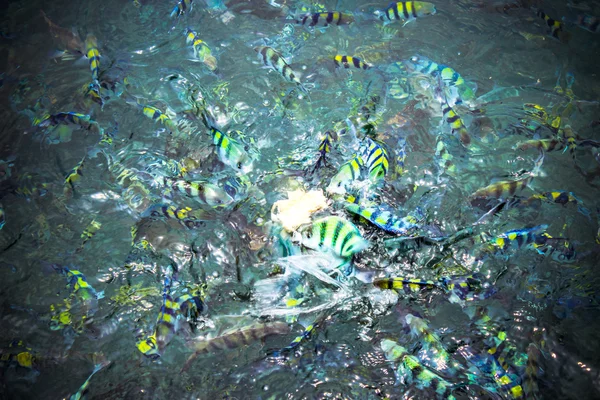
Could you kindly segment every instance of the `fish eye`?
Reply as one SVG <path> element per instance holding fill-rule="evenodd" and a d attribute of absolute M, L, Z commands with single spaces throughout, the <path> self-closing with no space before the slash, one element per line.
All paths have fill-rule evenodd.
<path fill-rule="evenodd" d="M 237 163 L 237 168 L 240 169 L 242 169 L 242 163 L 240 162 Z"/>
<path fill-rule="evenodd" d="M 414 56 L 412 58 L 411 56 L 411 61 L 416 62 L 418 61 L 418 57 Z"/>

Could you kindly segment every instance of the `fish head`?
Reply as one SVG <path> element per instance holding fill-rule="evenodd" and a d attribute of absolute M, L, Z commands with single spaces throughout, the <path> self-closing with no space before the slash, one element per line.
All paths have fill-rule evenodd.
<path fill-rule="evenodd" d="M 151 335 L 147 339 L 139 341 L 136 346 L 140 352 L 141 352 L 147 357 L 151 359 L 156 359 L 160 357 L 160 355 L 158 351 L 158 347 L 155 335 Z"/>

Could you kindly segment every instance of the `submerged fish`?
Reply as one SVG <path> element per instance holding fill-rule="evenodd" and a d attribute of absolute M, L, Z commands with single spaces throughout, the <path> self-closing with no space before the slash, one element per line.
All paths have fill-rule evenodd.
<path fill-rule="evenodd" d="M 286 62 L 282 56 L 278 52 L 272 48 L 267 46 L 258 46 L 253 49 L 258 52 L 258 56 L 265 66 L 270 67 L 276 71 L 286 80 L 297 85 L 302 92 L 308 93 L 307 89 L 302 84 L 297 73 L 293 71 L 291 67 Z"/>
<path fill-rule="evenodd" d="M 381 348 L 388 360 L 398 364 L 398 368 L 397 372 L 398 379 L 404 381 L 408 384 L 414 383 L 418 389 L 424 390 L 429 389 L 434 391 L 426 397 L 430 398 L 433 397 L 441 399 L 456 400 L 452 392 L 454 385 L 449 382 L 442 377 L 421 364 L 417 358 L 409 354 L 407 349 L 395 342 L 389 339 L 383 339 L 381 343 Z"/>
<path fill-rule="evenodd" d="M 563 43 L 568 43 L 572 35 L 564 29 L 564 23 L 555 20 L 550 17 L 542 10 L 538 10 L 536 14 L 545 21 L 550 30 L 550 35 L 556 39 Z"/>
<path fill-rule="evenodd" d="M 354 16 L 351 14 L 335 11 L 330 12 L 323 12 L 311 14 L 307 14 L 302 17 L 295 22 L 302 25 L 306 25 L 310 27 L 318 26 L 341 25 L 346 25 L 351 24 L 354 20 Z"/>
<path fill-rule="evenodd" d="M 257 323 L 238 329 L 225 332 L 217 337 L 196 342 L 194 345 L 195 352 L 188 359 L 182 369 L 182 371 L 188 370 L 192 363 L 200 354 L 207 353 L 212 353 L 229 349 L 233 349 L 249 345 L 268 336 L 275 335 L 286 334 L 290 331 L 288 324 L 281 322 L 274 322 L 272 323 Z"/>
<path fill-rule="evenodd" d="M 351 184 L 359 179 L 365 166 L 364 162 L 361 156 L 355 154 L 352 159 L 341 166 L 336 174 L 331 180 L 326 190 L 329 193 L 344 194 Z"/>
<path fill-rule="evenodd" d="M 368 247 L 369 243 L 361 236 L 360 232 L 354 224 L 342 218 L 335 216 L 330 216 L 315 221 L 306 229 L 301 232 L 301 244 L 308 248 L 325 252 L 330 252 L 336 256 L 344 259 L 349 258 Z"/>
<path fill-rule="evenodd" d="M 436 9 L 434 4 L 428 2 L 416 1 L 408 1 L 404 2 L 393 2 L 384 10 L 376 10 L 375 15 L 386 24 L 399 20 L 405 21 L 405 24 L 418 18 L 428 15 L 432 15 L 436 13 Z"/>
<path fill-rule="evenodd" d="M 575 24 L 579 27 L 593 33 L 600 33 L 600 18 L 594 16 L 588 15 L 579 15 L 576 20 Z"/>
<path fill-rule="evenodd" d="M 50 115 L 50 114 L 45 115 L 37 125 L 41 127 L 55 126 L 60 124 L 64 124 L 66 125 L 70 124 L 77 125 L 85 129 L 93 131 L 101 134 L 102 130 L 97 122 L 91 119 L 90 115 L 83 114 L 74 112 L 61 112 L 54 114 Z"/>
<path fill-rule="evenodd" d="M 230 196 L 226 190 L 216 185 L 206 181 L 189 181 L 181 179 L 171 179 L 165 178 L 165 184 L 169 185 L 173 190 L 186 196 L 197 199 L 201 203 L 206 204 L 212 207 L 224 207 L 232 203 L 235 200 Z"/>
<path fill-rule="evenodd" d="M 100 65 L 100 55 L 99 51 L 96 37 L 92 34 L 88 34 L 85 41 L 85 45 L 86 55 L 88 59 L 90 68 L 92 75 L 92 82 L 98 82 L 98 78 Z"/>
<path fill-rule="evenodd" d="M 204 41 L 200 39 L 197 33 L 188 28 L 185 33 L 186 37 L 186 43 L 192 47 L 194 52 L 194 56 L 202 62 L 212 71 L 217 70 L 217 59 L 213 56 L 209 47 Z"/>
<path fill-rule="evenodd" d="M 56 39 L 63 49 L 81 54 L 81 55 L 85 54 L 85 47 L 84 43 L 79 35 L 74 31 L 69 30 L 61 27 L 52 22 L 42 10 L 39 11 L 48 25 L 51 36 Z"/>
<path fill-rule="evenodd" d="M 366 63 L 359 58 L 358 57 L 342 55 L 334 55 L 333 59 L 336 66 L 342 66 L 347 69 L 353 66 L 358 69 L 362 69 L 366 70 L 371 68 L 372 66 Z"/>
<path fill-rule="evenodd" d="M 376 181 L 384 178 L 389 170 L 389 157 L 386 149 L 382 145 L 366 136 L 365 141 L 361 147 L 361 157 L 364 162 L 368 175 L 371 180 Z"/>
<path fill-rule="evenodd" d="M 419 227 L 417 219 L 412 216 L 408 216 L 401 218 L 399 218 L 389 211 L 384 210 L 380 207 L 365 207 L 352 203 L 345 204 L 345 208 L 352 213 L 362 217 L 381 229 L 387 232 L 400 235 L 406 235 L 411 231 Z"/>
<path fill-rule="evenodd" d="M 82 400 L 86 398 L 90 382 L 93 376 L 107 365 L 109 364 L 109 362 L 105 362 L 96 365 L 93 371 L 76 393 L 71 396 L 70 395 L 70 400 Z"/>

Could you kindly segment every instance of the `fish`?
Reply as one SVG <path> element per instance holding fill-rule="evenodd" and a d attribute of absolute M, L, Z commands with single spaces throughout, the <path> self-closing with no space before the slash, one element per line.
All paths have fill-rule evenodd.
<path fill-rule="evenodd" d="M 540 9 L 541 10 L 537 10 L 536 15 L 541 18 L 545 21 L 550 30 L 550 35 L 558 40 L 563 43 L 568 43 L 571 37 L 570 33 L 564 29 L 564 25 L 561 21 L 557 21 L 548 16 L 544 11 Z"/>
<path fill-rule="evenodd" d="M 219 130 L 214 127 L 210 127 L 210 133 L 213 139 L 213 143 L 216 147 L 219 159 L 222 163 L 239 172 L 246 173 L 251 169 L 252 160 L 246 149 L 247 147 L 235 139 Z"/>
<path fill-rule="evenodd" d="M 44 127 L 55 126 L 61 124 L 67 125 L 70 124 L 77 125 L 85 129 L 101 134 L 103 131 L 97 122 L 91 119 L 90 115 L 73 112 L 60 112 L 52 115 L 48 114 L 44 115 L 37 124 L 40 127 Z"/>
<path fill-rule="evenodd" d="M 337 133 L 330 131 L 326 131 L 321 140 L 319 146 L 318 150 L 319 156 L 316 162 L 314 167 L 313 172 L 320 168 L 322 165 L 327 166 L 326 155 L 331 152 L 332 146 L 332 142 L 337 139 Z"/>
<path fill-rule="evenodd" d="M 179 221 L 190 229 L 198 228 L 203 226 L 205 221 L 211 218 L 210 214 L 203 210 L 199 209 L 193 209 L 189 207 L 178 207 L 173 205 L 161 204 L 154 204 L 142 213 L 141 217 L 164 217 L 168 219 L 174 219 Z"/>
<path fill-rule="evenodd" d="M 82 240 L 82 242 L 80 246 L 80 249 L 82 249 L 86 243 L 94 237 L 97 232 L 101 229 L 102 225 L 102 224 L 98 222 L 94 219 L 90 223 L 85 229 L 81 235 L 79 236 Z"/>
<path fill-rule="evenodd" d="M 186 43 L 192 47 L 194 52 L 194 56 L 201 61 L 212 71 L 217 70 L 217 62 L 216 58 L 212 55 L 211 50 L 207 44 L 202 40 L 201 40 L 196 32 L 188 28 L 187 28 L 185 33 L 186 37 Z"/>
<path fill-rule="evenodd" d="M 0 231 L 5 225 L 6 221 L 6 217 L 4 209 L 4 208 L 1 203 L 0 206 Z"/>
<path fill-rule="evenodd" d="M 235 330 L 227 331 L 220 335 L 211 339 L 197 341 L 193 346 L 195 352 L 188 358 L 181 371 L 187 371 L 193 362 L 200 354 L 213 353 L 224 350 L 233 349 L 250 345 L 255 342 L 269 336 L 286 334 L 290 331 L 288 324 L 281 322 L 274 322 L 270 323 L 256 323 Z"/>
<path fill-rule="evenodd" d="M 85 41 L 85 53 L 89 61 L 90 70 L 92 74 L 92 82 L 98 82 L 99 71 L 100 65 L 100 54 L 98 49 L 97 38 L 92 34 L 88 34 Z"/>
<path fill-rule="evenodd" d="M 514 149 L 524 151 L 530 149 L 534 149 L 543 150 L 547 152 L 551 152 L 557 150 L 562 150 L 563 141 L 555 138 L 551 139 L 537 139 L 529 140 L 521 142 L 514 146 Z"/>
<path fill-rule="evenodd" d="M 92 377 L 111 362 L 102 362 L 104 363 L 97 364 L 92 372 L 76 393 L 70 396 L 70 400 L 82 400 L 87 398 L 87 394 Z"/>
<path fill-rule="evenodd" d="M 575 24 L 579 27 L 590 32 L 595 33 L 600 33 L 600 18 L 594 16 L 588 15 L 578 15 Z"/>
<path fill-rule="evenodd" d="M 412 314 L 407 314 L 405 318 L 406 323 L 410 329 L 411 335 L 422 338 L 424 349 L 427 354 L 427 357 L 420 357 L 423 359 L 427 358 L 426 364 L 437 371 L 454 375 L 456 371 L 456 369 L 451 360 L 450 355 L 442 343 L 438 335 L 430 328 L 425 320 Z"/>
<path fill-rule="evenodd" d="M 163 125 L 172 131 L 176 130 L 175 124 L 172 119 L 157 108 L 149 105 L 144 106 L 140 106 L 144 115 L 149 118 L 156 122 L 157 121 L 161 122 Z"/>
<path fill-rule="evenodd" d="M 532 399 L 537 399 L 541 398 L 539 390 L 538 377 L 540 370 L 541 351 L 534 343 L 530 343 L 527 348 L 527 362 L 525 372 L 523 379 L 522 386 L 525 398 Z"/>
<path fill-rule="evenodd" d="M 230 196 L 228 192 L 217 185 L 204 181 L 189 181 L 182 179 L 173 179 L 165 178 L 165 184 L 170 186 L 176 192 L 195 199 L 204 204 L 214 207 L 225 207 L 233 202 L 234 198 Z"/>
<path fill-rule="evenodd" d="M 440 286 L 438 283 L 434 281 L 411 278 L 393 277 L 389 278 L 377 279 L 373 281 L 373 285 L 381 289 L 393 290 L 397 293 L 403 292 L 406 294 L 412 294 L 419 293 L 426 290 L 432 290 Z"/>
<path fill-rule="evenodd" d="M 361 177 L 363 169 L 365 168 L 365 164 L 361 156 L 355 154 L 349 161 L 343 164 L 332 178 L 326 190 L 329 193 L 344 194 L 350 185 Z"/>
<path fill-rule="evenodd" d="M 179 0 L 176 5 L 173 9 L 170 15 L 171 18 L 175 17 L 179 17 L 186 13 L 187 12 L 191 11 L 192 7 L 193 0 Z"/>
<path fill-rule="evenodd" d="M 82 160 L 77 164 L 65 178 L 64 184 L 65 186 L 65 195 L 75 190 L 75 183 L 79 181 L 83 175 L 82 171 L 86 157 L 85 155 Z"/>
<path fill-rule="evenodd" d="M 357 57 L 352 56 L 340 55 L 335 55 L 333 58 L 335 65 L 339 67 L 342 66 L 347 69 L 353 66 L 356 68 L 366 70 L 372 68 L 372 65 L 368 64 Z"/>
<path fill-rule="evenodd" d="M 399 20 L 405 21 L 405 24 L 418 18 L 428 15 L 433 15 L 437 12 L 434 4 L 428 2 L 416 1 L 407 1 L 405 2 L 392 2 L 386 9 L 374 11 L 377 18 L 378 18 L 386 24 Z"/>
<path fill-rule="evenodd" d="M 295 349 L 304 341 L 308 339 L 318 326 L 318 322 L 313 322 L 315 323 L 308 324 L 304 329 L 302 333 L 294 338 L 287 346 L 279 350 L 271 351 L 270 354 L 273 357 L 278 357 L 284 354 L 289 353 Z"/>
<path fill-rule="evenodd" d="M 52 22 L 47 16 L 44 11 L 40 10 L 40 12 L 48 25 L 51 36 L 56 39 L 63 49 L 83 55 L 85 54 L 85 47 L 84 43 L 79 35 L 75 32 L 61 27 Z"/>
<path fill-rule="evenodd" d="M 463 146 L 467 147 L 471 144 L 471 139 L 469 134 L 461 118 L 448 103 L 444 98 L 442 101 L 442 112 L 444 117 L 446 121 L 451 127 L 453 134 L 458 137 Z"/>
<path fill-rule="evenodd" d="M 494 287 L 482 282 L 484 278 L 483 275 L 477 273 L 468 275 L 444 277 L 440 278 L 440 283 L 443 287 L 450 295 L 450 301 L 453 302 L 466 301 L 483 300 L 492 296 L 497 291 Z"/>
<path fill-rule="evenodd" d="M 301 82 L 297 73 L 293 71 L 291 67 L 286 62 L 282 56 L 278 52 L 272 48 L 267 46 L 259 46 L 254 48 L 254 49 L 258 54 L 259 59 L 262 60 L 263 64 L 275 70 L 287 81 L 296 84 L 301 91 L 307 94 L 308 92 Z"/>
<path fill-rule="evenodd" d="M 299 19 L 296 20 L 296 23 L 300 25 L 305 25 L 311 27 L 317 26 L 322 27 L 326 27 L 330 25 L 348 25 L 354 22 L 354 16 L 351 14 L 335 11 L 329 12 L 322 12 L 310 14 L 311 13 L 306 14 Z"/>
<path fill-rule="evenodd" d="M 408 354 L 408 350 L 394 341 L 389 339 L 383 339 L 380 344 L 381 348 L 384 353 L 387 360 L 394 363 L 398 363 L 398 369 L 396 373 L 399 380 L 409 384 L 414 383 L 416 387 L 422 390 L 430 387 L 435 393 L 430 395 L 441 399 L 456 400 L 452 392 L 454 385 L 449 382 L 442 377 L 421 364 L 417 358 Z"/>
<path fill-rule="evenodd" d="M 445 142 L 445 135 L 437 135 L 436 145 L 435 160 L 438 167 L 440 175 L 444 173 L 453 176 L 456 174 L 457 170 L 456 164 L 453 162 L 454 156 L 449 152 Z"/>
<path fill-rule="evenodd" d="M 401 218 L 399 218 L 389 211 L 386 211 L 377 206 L 367 207 L 352 203 L 346 203 L 345 206 L 346 210 L 354 214 L 361 216 L 379 228 L 387 232 L 399 235 L 406 235 L 411 231 L 419 227 L 417 219 L 413 216 L 408 216 Z"/>
<path fill-rule="evenodd" d="M 357 227 L 349 221 L 337 216 L 328 216 L 315 221 L 306 229 L 302 230 L 300 238 L 300 243 L 305 247 L 315 250 L 332 253 L 334 255 L 343 259 L 347 259 L 351 257 L 355 254 L 367 248 L 369 244 L 361 235 Z"/>
<path fill-rule="evenodd" d="M 583 207 L 582 201 L 575 196 L 573 192 L 561 191 L 548 191 L 530 196 L 533 198 L 541 199 L 553 203 L 560 204 L 564 206 L 570 203 L 578 206 L 578 210 L 584 215 L 589 217 L 591 213 L 587 208 Z"/>
<path fill-rule="evenodd" d="M 138 350 L 147 357 L 151 359 L 158 359 L 175 334 L 178 327 L 178 315 L 180 307 L 173 299 L 170 294 L 171 288 L 171 278 L 165 278 L 163 293 L 163 300 L 156 323 L 154 333 L 147 338 L 143 340 L 138 341 L 137 346 Z"/>
<path fill-rule="evenodd" d="M 501 251 L 506 251 L 510 249 L 519 249 L 525 247 L 532 247 L 542 254 L 541 248 L 545 247 L 548 243 L 556 241 L 559 238 L 553 238 L 544 231 L 548 228 L 548 225 L 539 225 L 534 227 L 518 229 L 512 230 L 501 234 L 491 239 L 486 245 Z"/>
<path fill-rule="evenodd" d="M 444 64 L 439 64 L 423 56 L 416 55 L 407 60 L 402 61 L 408 72 L 419 73 L 430 76 L 435 79 L 440 79 L 446 87 L 456 87 L 458 91 L 458 95 L 455 101 L 456 103 L 460 103 L 464 100 L 472 100 L 475 98 L 475 94 L 474 90 L 459 73 L 449 66 Z"/>
<path fill-rule="evenodd" d="M 542 152 L 537 160 L 536 160 L 534 168 L 526 177 L 512 181 L 501 181 L 487 186 L 478 190 L 468 197 L 472 201 L 475 199 L 488 198 L 505 199 L 526 188 L 540 172 L 541 166 L 543 164 L 544 154 Z"/>
<path fill-rule="evenodd" d="M 389 157 L 387 152 L 383 146 L 371 139 L 367 137 L 361 148 L 362 152 L 361 157 L 364 161 L 365 166 L 368 172 L 368 175 L 371 180 L 376 181 L 384 178 L 389 170 Z"/>

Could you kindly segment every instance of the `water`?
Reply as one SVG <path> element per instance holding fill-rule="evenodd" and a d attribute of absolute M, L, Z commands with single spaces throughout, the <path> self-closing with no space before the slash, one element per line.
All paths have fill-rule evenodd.
<path fill-rule="evenodd" d="M 372 17 L 386 3 L 334 2 L 217 2 L 197 0 L 181 17 L 168 17 L 176 3 L 143 1 L 135 2 L 11 2 L 2 5 L 0 199 L 5 223 L 0 231 L 2 398 L 61 398 L 86 392 L 89 398 L 435 398 L 433 386 L 447 381 L 449 390 L 438 390 L 438 398 L 598 398 L 597 320 L 598 316 L 597 242 L 598 132 L 598 36 L 575 25 L 578 15 L 600 15 L 595 3 L 435 2 L 436 14 L 386 25 Z M 370 245 L 337 273 L 337 263 L 299 248 L 271 219 L 272 205 L 296 189 L 327 189 L 338 168 L 361 151 L 368 135 L 388 152 L 390 166 L 383 179 L 363 179 L 348 186 L 363 207 L 385 205 L 398 216 L 414 215 L 418 228 L 399 238 L 344 210 L 344 197 L 326 190 L 329 206 L 312 218 L 340 215 L 356 226 Z M 159 346 L 160 357 L 144 357 L 142 349 L 154 332 L 165 299 L 189 306 L 186 313 L 173 311 L 179 329 Z M 295 24 L 292 15 L 334 10 L 354 15 L 353 24 L 314 29 Z M 203 106 L 218 127 L 248 155 L 241 168 L 220 151 L 203 121 Z M 87 93 L 93 78 L 83 44 L 90 33 L 96 37 L 101 57 L 98 78 L 103 106 Z M 303 87 L 264 65 L 256 46 L 270 46 L 284 57 Z M 501 181 L 527 181 L 527 187 L 511 195 L 508 182 L 502 195 L 476 199 L 472 193 Z M 451 67 L 464 80 L 410 69 L 416 57 Z M 373 67 L 366 70 L 335 68 L 334 55 L 358 56 Z M 522 141 L 555 138 L 555 151 L 517 150 Z M 196 198 L 172 188 L 176 180 L 199 181 L 204 195 Z M 324 166 L 313 172 L 324 132 L 335 132 Z M 566 26 L 553 39 L 535 7 Z M 460 118 L 472 141 L 467 147 L 458 140 L 461 128 L 440 102 L 446 102 Z M 433 383 L 406 367 L 411 359 L 436 376 Z M 91 117 L 75 123 L 61 123 L 59 112 L 77 112 Z M 214 59 L 199 42 L 196 51 L 186 41 L 186 27 L 196 32 Z M 418 279 L 394 291 L 384 278 Z M 406 351 L 392 354 L 381 347 L 391 340 Z M 402 171 L 397 172 L 402 142 L 405 156 Z M 284 257 L 308 253 L 295 264 Z M 545 226 L 520 236 L 510 232 Z M 459 276 L 470 290 L 459 290 Z M 202 300 L 184 303 L 184 295 Z M 295 337 L 300 343 L 285 351 Z M 455 104 L 459 92 L 464 104 Z"/>

